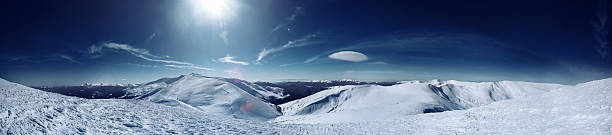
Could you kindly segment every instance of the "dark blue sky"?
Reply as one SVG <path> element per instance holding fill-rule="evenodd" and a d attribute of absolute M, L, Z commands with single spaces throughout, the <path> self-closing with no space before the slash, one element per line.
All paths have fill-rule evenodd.
<path fill-rule="evenodd" d="M 607 44 L 609 23 L 597 23 L 608 12 L 605 4 L 599 4 L 594 0 L 577 1 L 573 0 L 511 1 L 445 1 L 441 0 L 419 1 L 287 0 L 106 0 L 85 1 L 79 0 L 47 1 L 35 1 L 22 0 L 4 2 L 1 7 L 0 60 L 0 77 L 29 85 L 75 85 L 87 82 L 138 83 L 195 72 L 211 76 L 232 77 L 255 81 L 276 81 L 288 79 L 353 79 L 370 81 L 449 79 L 472 81 L 485 81 L 508 80 L 573 84 L 612 76 L 612 61 L 609 54 L 610 48 Z"/>

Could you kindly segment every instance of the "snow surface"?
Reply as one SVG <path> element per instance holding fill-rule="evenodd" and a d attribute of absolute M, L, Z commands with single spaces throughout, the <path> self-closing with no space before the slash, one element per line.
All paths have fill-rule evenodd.
<path fill-rule="evenodd" d="M 583 135 L 608 135 L 612 134 L 612 78 L 599 80 L 553 90 L 542 94 L 518 99 L 495 102 L 485 106 L 462 110 L 450 111 L 438 113 L 421 114 L 380 121 L 360 122 L 365 125 L 363 130 L 374 130 L 381 134 L 495 134 L 563 134 L 574 135 L 578 134 Z"/>
<path fill-rule="evenodd" d="M 166 106 L 142 100 L 122 99 L 85 99 L 66 96 L 38 90 L 0 79 L 0 135 L 11 134 L 258 134 L 319 134 L 340 133 L 359 134 L 349 128 L 340 128 L 329 125 L 325 126 L 313 125 L 274 124 L 262 121 L 242 120 L 220 115 L 215 115 L 187 108 Z"/>
<path fill-rule="evenodd" d="M 401 116 L 391 119 L 355 122 L 347 122 L 328 124 L 282 124 L 259 121 L 235 119 L 221 115 L 216 115 L 192 109 L 162 105 L 142 100 L 108 99 L 86 99 L 71 97 L 40 91 L 0 79 L 0 135 L 7 134 L 594 134 L 612 134 L 612 78 L 561 88 L 540 94 L 521 98 L 495 102 L 484 106 L 467 109 L 442 112 Z M 317 118 L 317 115 L 302 115 Z"/>
<path fill-rule="evenodd" d="M 242 80 L 221 78 L 208 77 L 196 74 L 190 74 L 181 76 L 177 78 L 167 79 L 161 79 L 147 84 L 129 91 L 127 95 L 140 95 L 136 99 L 142 99 L 171 106 L 181 106 L 189 108 L 194 108 L 198 110 L 216 114 L 229 115 L 237 118 L 250 119 L 255 119 L 264 120 L 274 118 L 281 115 L 280 110 L 276 105 L 267 102 L 266 100 L 273 97 L 284 97 L 282 95 L 269 91 L 259 86 Z"/>
<path fill-rule="evenodd" d="M 322 91 L 301 99 L 296 100 L 280 105 L 282 109 L 284 116 L 276 118 L 275 122 L 292 123 L 316 123 L 377 120 L 382 119 L 396 118 L 402 116 L 418 114 L 429 112 L 436 112 L 465 109 L 489 104 L 496 101 L 524 97 L 528 95 L 535 95 L 563 87 L 563 85 L 538 83 L 518 82 L 507 81 L 493 82 L 464 82 L 451 80 L 447 81 L 432 80 L 427 82 L 413 81 L 391 86 L 366 85 L 348 86 L 341 86 Z"/>

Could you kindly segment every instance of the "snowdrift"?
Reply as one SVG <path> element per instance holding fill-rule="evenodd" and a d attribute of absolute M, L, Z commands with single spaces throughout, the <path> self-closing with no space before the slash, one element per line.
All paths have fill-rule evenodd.
<path fill-rule="evenodd" d="M 233 116 L 237 118 L 250 119 L 257 119 L 264 120 L 273 118 L 281 115 L 280 110 L 277 106 L 267 102 L 268 99 L 275 98 L 281 98 L 285 97 L 280 90 L 269 90 L 254 84 L 242 80 L 225 78 L 208 77 L 196 74 L 189 74 L 180 76 L 176 78 L 164 78 L 148 83 L 144 85 L 127 91 L 126 97 L 134 97 L 137 99 L 141 99 L 172 106 L 180 106 L 197 109 L 205 112 Z"/>
<path fill-rule="evenodd" d="M 368 85 L 346 86 L 334 87 L 328 90 L 322 91 L 307 97 L 280 105 L 282 109 L 284 116 L 276 119 L 275 122 L 299 121 L 303 118 L 302 115 L 315 115 L 313 116 L 331 115 L 326 118 L 321 121 L 359 121 L 385 119 L 424 113 L 439 112 L 453 110 L 460 110 L 489 104 L 496 101 L 524 97 L 530 95 L 535 95 L 539 94 L 563 87 L 563 85 L 553 84 L 536 83 L 505 81 L 495 82 L 464 82 L 451 80 L 447 81 L 431 80 L 433 81 L 407 81 L 397 85 L 389 86 Z"/>

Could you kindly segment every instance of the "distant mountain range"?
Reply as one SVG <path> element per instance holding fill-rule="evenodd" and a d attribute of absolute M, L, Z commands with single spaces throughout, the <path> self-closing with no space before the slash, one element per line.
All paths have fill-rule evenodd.
<path fill-rule="evenodd" d="M 565 85 L 508 81 L 492 82 L 464 82 L 452 80 L 409 81 L 393 82 L 366 82 L 347 80 L 306 81 L 288 82 L 251 82 L 231 78 L 209 77 L 198 74 L 190 74 L 171 78 L 163 78 L 144 84 L 129 86 L 99 86 L 95 85 L 43 88 L 38 89 L 73 96 L 95 99 L 113 98 L 128 99 L 141 99 L 173 106 L 180 106 L 223 114 L 230 114 L 235 117 L 239 118 L 270 119 L 275 118 L 279 121 L 286 121 L 299 118 L 295 116 L 314 114 L 321 115 L 326 114 L 361 113 L 374 119 L 416 114 L 465 109 L 485 105 L 497 101 L 534 95 L 562 87 Z M 258 111 L 245 113 L 245 105 L 252 106 L 257 104 Z M 385 113 L 367 113 L 367 110 L 386 110 Z"/>
<path fill-rule="evenodd" d="M 381 119 L 423 113 L 428 113 L 467 109 L 489 104 L 493 102 L 539 94 L 563 87 L 565 85 L 509 81 L 489 82 L 464 82 L 452 80 L 445 81 L 441 80 L 419 81 L 385 82 L 332 81 L 286 82 L 278 82 L 274 83 L 262 82 L 251 83 L 243 80 L 228 78 L 209 77 L 197 74 L 190 74 L 172 78 L 164 78 L 135 87 L 126 89 L 126 94 L 120 98 L 132 98 L 141 99 L 173 106 L 183 106 L 223 114 L 229 114 L 238 118 L 275 119 L 279 122 L 294 121 L 300 119 L 311 119 L 315 121 L 324 121 L 316 119 L 300 117 L 304 115 L 318 115 L 328 120 L 345 121 L 352 121 L 357 120 L 346 117 L 353 115 L 367 118 L 358 120 Z M 261 110 L 244 112 L 245 106 L 253 106 Z"/>

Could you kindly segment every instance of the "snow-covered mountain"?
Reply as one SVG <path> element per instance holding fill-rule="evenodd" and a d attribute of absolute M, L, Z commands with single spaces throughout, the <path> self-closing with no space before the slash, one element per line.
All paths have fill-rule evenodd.
<path fill-rule="evenodd" d="M 172 106 L 182 106 L 196 109 L 207 112 L 234 116 L 235 118 L 256 119 L 269 119 L 281 115 L 280 109 L 277 106 L 267 102 L 269 99 L 286 97 L 281 90 L 270 88 L 265 88 L 249 82 L 237 79 L 208 77 L 197 74 L 191 74 L 187 75 L 182 75 L 176 78 L 163 78 L 126 91 L 126 97 L 132 97 Z"/>
<path fill-rule="evenodd" d="M 583 135 L 608 135 L 612 134 L 612 78 L 608 78 L 579 84 L 574 86 L 564 87 L 540 94 L 517 99 L 506 100 L 479 107 L 463 110 L 448 111 L 439 113 L 433 113 L 414 115 L 379 121 L 375 121 L 355 123 L 355 125 L 361 124 L 368 125 L 359 128 L 366 128 L 360 130 L 376 130 L 378 134 L 484 134 L 488 135 L 493 134 L 531 134 L 574 135 L 578 134 Z M 314 122 L 309 119 L 304 119 L 305 121 Z"/>
<path fill-rule="evenodd" d="M 111 99 L 85 99 L 46 92 L 10 82 L 0 78 L 0 135 L 27 134 L 304 134 L 306 131 L 313 134 L 322 134 L 341 133 L 354 134 L 358 133 L 346 128 L 331 126 L 281 125 L 258 121 L 235 119 L 222 115 L 216 115 L 188 108 L 168 106 L 141 100 Z"/>
<path fill-rule="evenodd" d="M 0 135 L 7 134 L 591 134 L 595 135 L 604 134 L 612 134 L 612 78 L 559 88 L 540 94 L 531 95 L 521 98 L 496 102 L 479 107 L 463 110 L 457 110 L 434 113 L 400 116 L 390 119 L 383 119 L 372 121 L 350 122 L 323 124 L 285 124 L 227 118 L 222 115 L 216 115 L 192 109 L 162 105 L 141 100 L 109 99 L 85 99 L 72 97 L 41 91 L 0 79 Z M 326 123 L 327 119 L 336 119 L 338 115 L 314 115 L 300 115 L 304 118 L 299 121 L 287 121 L 291 123 Z M 362 119 L 368 117 L 352 117 L 352 119 Z"/>
<path fill-rule="evenodd" d="M 464 82 L 451 80 L 447 81 L 431 80 L 433 81 L 405 81 L 400 84 L 391 86 L 367 85 L 360 85 L 340 86 L 319 92 L 307 97 L 280 105 L 282 109 L 284 116 L 276 119 L 277 122 L 297 121 L 301 121 L 304 115 L 308 115 L 321 116 L 322 119 L 307 118 L 313 121 L 328 121 L 333 122 L 373 120 L 393 118 L 409 115 L 424 113 L 466 109 L 489 104 L 496 101 L 524 97 L 530 95 L 536 95 L 563 87 L 565 85 L 506 81 L 494 82 Z M 323 115 L 329 115 L 332 119 Z"/>

